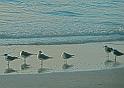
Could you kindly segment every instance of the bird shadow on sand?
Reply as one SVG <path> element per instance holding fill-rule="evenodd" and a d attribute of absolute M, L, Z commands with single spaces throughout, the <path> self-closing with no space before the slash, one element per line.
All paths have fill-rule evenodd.
<path fill-rule="evenodd" d="M 68 69 L 74 66 L 75 65 L 63 64 L 62 68 L 64 69 Z"/>
<path fill-rule="evenodd" d="M 11 68 L 7 68 L 9 69 L 5 69 L 4 73 L 11 73 L 16 72 L 18 71 Z"/>
<path fill-rule="evenodd" d="M 30 68 L 30 65 L 26 64 L 22 64 L 21 66 L 21 70 L 25 70 Z"/>
<path fill-rule="evenodd" d="M 116 62 L 112 60 L 106 60 L 104 63 L 105 66 L 108 67 L 116 67 L 122 64 L 120 62 Z"/>
<path fill-rule="evenodd" d="M 45 68 L 39 68 L 37 72 L 39 73 L 48 72 L 53 69 Z"/>
<path fill-rule="evenodd" d="M 113 63 L 113 67 L 116 67 L 121 65 L 121 63 L 119 62 L 115 62 L 117 63 Z"/>

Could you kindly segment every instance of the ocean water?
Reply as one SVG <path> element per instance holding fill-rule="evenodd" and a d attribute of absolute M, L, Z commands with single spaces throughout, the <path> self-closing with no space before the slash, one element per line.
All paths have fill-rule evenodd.
<path fill-rule="evenodd" d="M 0 43 L 1 45 L 8 44 L 66 44 L 83 43 L 93 42 L 114 41 L 118 41 L 124 40 L 124 0 L 0 0 Z"/>

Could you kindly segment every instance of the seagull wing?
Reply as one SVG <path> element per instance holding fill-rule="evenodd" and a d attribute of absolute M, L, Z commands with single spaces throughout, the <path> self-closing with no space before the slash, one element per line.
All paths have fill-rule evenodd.
<path fill-rule="evenodd" d="M 38 58 L 41 58 L 45 60 L 53 57 L 50 57 L 44 54 L 40 54 L 39 53 Z"/>
<path fill-rule="evenodd" d="M 75 56 L 64 52 L 62 56 L 64 59 L 68 59 L 72 57 L 73 56 Z"/>
<path fill-rule="evenodd" d="M 24 53 L 27 55 L 33 55 L 33 54 L 26 52 Z"/>
<path fill-rule="evenodd" d="M 117 50 L 114 50 L 114 54 L 118 56 L 124 55 L 124 53 L 121 52 Z"/>
<path fill-rule="evenodd" d="M 28 56 L 33 55 L 33 54 L 26 52 L 21 52 L 21 56 Z"/>
<path fill-rule="evenodd" d="M 7 56 L 7 60 L 11 60 L 10 61 L 17 59 L 18 57 Z"/>

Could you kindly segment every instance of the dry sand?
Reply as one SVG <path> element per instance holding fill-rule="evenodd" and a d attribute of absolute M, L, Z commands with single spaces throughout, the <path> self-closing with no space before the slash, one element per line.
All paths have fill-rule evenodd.
<path fill-rule="evenodd" d="M 37 71 L 40 67 L 40 62 L 35 55 L 28 58 L 27 59 L 27 63 L 31 65 L 30 69 L 25 70 L 21 70 L 20 67 L 23 62 L 23 60 L 16 60 L 10 63 L 10 67 L 18 71 L 13 73 L 5 74 L 4 72 L 7 67 L 7 63 L 4 58 L 3 56 L 0 56 L 0 83 L 1 87 L 0 88 L 124 88 L 124 75 L 123 77 L 124 71 L 124 56 L 118 57 L 116 62 L 120 64 L 113 65 L 115 64 L 113 63 L 104 64 L 107 59 L 106 54 L 103 47 L 105 45 L 116 48 L 117 49 L 124 52 L 124 43 L 123 41 L 121 42 L 113 42 L 109 43 L 105 42 L 96 43 L 80 44 L 57 45 L 18 45 L 4 46 L 0 46 L 0 54 L 2 55 L 6 53 L 8 53 L 13 56 L 19 56 L 20 52 L 22 50 L 37 54 L 39 50 L 41 50 L 46 54 L 53 57 L 53 59 L 45 61 L 44 62 L 44 68 L 48 68 L 48 70 L 43 72 L 44 73 L 38 73 Z M 68 64 L 72 64 L 74 66 L 68 69 L 62 69 L 62 65 L 64 64 L 64 61 L 61 56 L 62 52 L 67 52 L 71 54 L 73 54 L 76 56 L 73 58 L 68 60 Z M 114 55 L 110 53 L 110 59 L 114 61 Z"/>

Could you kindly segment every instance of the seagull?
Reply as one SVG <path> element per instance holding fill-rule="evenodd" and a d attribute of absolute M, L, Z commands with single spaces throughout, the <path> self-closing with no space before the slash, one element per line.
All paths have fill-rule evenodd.
<path fill-rule="evenodd" d="M 26 66 L 26 58 L 32 55 L 36 55 L 37 54 L 33 54 L 28 52 L 22 51 L 20 54 L 20 56 L 24 58 L 24 63 Z"/>
<path fill-rule="evenodd" d="M 124 53 L 121 52 L 115 49 L 113 49 L 113 53 L 115 56 L 115 61 L 116 63 L 116 58 L 117 56 L 121 56 L 124 55 Z"/>
<path fill-rule="evenodd" d="M 62 55 L 63 59 L 66 59 L 66 63 L 64 64 L 67 64 L 67 59 L 72 58 L 73 58 L 74 55 L 69 54 L 64 52 Z"/>
<path fill-rule="evenodd" d="M 6 62 L 7 60 L 8 62 L 8 70 L 10 68 L 9 64 L 11 60 L 12 61 L 16 59 L 21 59 L 17 57 L 9 56 L 8 54 L 4 54 Z"/>
<path fill-rule="evenodd" d="M 111 48 L 105 45 L 104 48 L 105 46 L 105 51 L 107 54 L 108 60 L 109 62 L 109 53 L 111 53 L 113 49 L 114 48 Z"/>
<path fill-rule="evenodd" d="M 39 51 L 38 58 L 41 62 L 41 70 L 43 67 L 43 60 L 47 60 L 51 58 L 52 58 L 54 57 L 50 57 L 46 55 L 41 51 Z"/>

